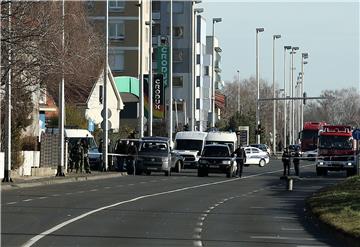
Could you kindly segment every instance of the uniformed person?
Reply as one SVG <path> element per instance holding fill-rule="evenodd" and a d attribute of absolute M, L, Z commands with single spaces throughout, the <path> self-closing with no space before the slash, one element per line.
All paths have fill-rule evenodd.
<path fill-rule="evenodd" d="M 291 155 L 288 148 L 285 148 L 285 149 L 282 156 L 283 168 L 283 176 L 290 175 L 291 156 Z"/>
<path fill-rule="evenodd" d="M 83 148 L 81 144 L 80 139 L 74 146 L 72 149 L 73 156 L 73 160 L 76 171 L 76 173 L 78 173 L 80 169 L 80 173 L 82 173 L 83 167 L 83 159 L 84 153 Z"/>
<path fill-rule="evenodd" d="M 299 172 L 300 160 L 300 153 L 298 148 L 295 152 L 293 160 L 294 167 L 296 176 L 299 176 Z"/>
<path fill-rule="evenodd" d="M 236 159 L 237 165 L 237 169 L 236 176 L 238 177 L 242 177 L 242 175 L 244 163 L 246 163 L 246 153 L 244 149 L 239 146 L 234 152 L 237 156 Z"/>
<path fill-rule="evenodd" d="M 91 173 L 90 168 L 88 153 L 89 151 L 89 144 L 87 138 L 83 138 L 82 140 L 83 154 L 83 161 L 84 169 L 86 173 Z"/>
<path fill-rule="evenodd" d="M 129 174 L 134 174 L 136 173 L 135 169 L 135 165 L 137 156 L 137 149 L 134 143 L 135 142 L 130 142 L 130 146 L 128 148 L 127 165 L 127 169 Z"/>

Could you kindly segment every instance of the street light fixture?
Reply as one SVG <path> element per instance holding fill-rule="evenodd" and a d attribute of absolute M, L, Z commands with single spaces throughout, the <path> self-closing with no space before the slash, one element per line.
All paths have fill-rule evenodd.
<path fill-rule="evenodd" d="M 273 96 L 274 100 L 276 98 L 275 85 L 275 40 L 281 38 L 281 35 L 277 34 L 279 35 L 273 35 Z M 277 101 L 273 100 L 273 152 L 275 155 L 276 151 L 276 102 Z"/>
<path fill-rule="evenodd" d="M 301 94 L 302 98 L 304 94 L 304 64 L 305 66 L 308 62 L 303 59 L 308 59 L 308 53 L 302 53 L 301 71 L 301 76 L 302 74 L 301 81 Z M 300 113 L 301 111 L 300 123 L 301 129 L 303 129 L 303 125 L 304 121 L 303 116 L 304 118 L 304 100 L 301 104 L 300 102 Z"/>
<path fill-rule="evenodd" d="M 285 148 L 287 145 L 287 100 L 284 100 L 284 134 L 283 132 L 284 137 L 283 144 Z M 287 88 L 286 85 L 286 51 L 291 49 L 293 47 L 289 46 L 284 46 L 284 99 L 285 99 L 287 95 L 285 94 L 287 93 L 286 88 Z"/>
<path fill-rule="evenodd" d="M 257 92 L 256 111 L 256 129 L 259 130 L 260 123 L 260 119 L 259 112 L 260 114 L 259 103 L 260 91 L 259 72 L 259 44 L 258 35 L 259 33 L 264 31 L 264 28 L 256 28 L 256 72 L 257 88 Z M 258 132 L 256 132 L 256 140 L 257 144 L 260 144 L 260 133 Z"/>
<path fill-rule="evenodd" d="M 215 36 L 215 23 L 221 22 L 222 20 L 222 18 L 213 18 L 212 21 L 213 25 L 212 26 L 212 75 L 211 79 L 212 83 L 211 82 L 212 88 L 212 122 L 211 126 L 214 127 L 215 127 L 215 83 L 214 72 L 215 68 L 214 62 L 215 58 L 215 46 L 214 42 Z"/>

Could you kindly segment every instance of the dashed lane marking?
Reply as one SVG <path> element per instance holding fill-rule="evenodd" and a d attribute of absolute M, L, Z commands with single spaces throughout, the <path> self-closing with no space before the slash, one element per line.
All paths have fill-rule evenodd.
<path fill-rule="evenodd" d="M 23 200 L 23 202 L 28 202 L 34 200 L 32 199 L 27 199 Z"/>
<path fill-rule="evenodd" d="M 5 203 L 8 205 L 16 204 L 18 202 L 8 202 L 10 203 Z"/>

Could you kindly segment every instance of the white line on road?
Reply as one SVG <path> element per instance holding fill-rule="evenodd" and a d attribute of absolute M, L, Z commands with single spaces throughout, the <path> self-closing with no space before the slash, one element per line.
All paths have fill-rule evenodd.
<path fill-rule="evenodd" d="M 40 200 L 43 199 L 49 198 L 45 196 L 42 197 L 39 197 Z"/>
<path fill-rule="evenodd" d="M 279 219 L 293 220 L 297 219 L 297 217 L 285 216 L 275 216 L 272 218 Z"/>
<path fill-rule="evenodd" d="M 194 241 L 193 244 L 195 247 L 202 247 L 202 242 L 198 240 L 196 241 Z"/>
<path fill-rule="evenodd" d="M 106 186 L 108 187 L 103 187 L 106 189 L 110 189 L 112 187 Z"/>
<path fill-rule="evenodd" d="M 90 192 L 94 192 L 99 190 L 97 189 L 94 189 L 90 190 Z"/>
<path fill-rule="evenodd" d="M 289 237 L 273 236 L 251 236 L 252 239 L 270 239 L 287 240 L 304 241 L 317 241 L 317 239 L 313 238 L 307 238 L 293 237 Z"/>
<path fill-rule="evenodd" d="M 18 203 L 16 202 L 11 202 L 7 203 L 7 205 L 10 205 Z"/>
<path fill-rule="evenodd" d="M 197 185 L 182 188 L 168 191 L 151 194 L 145 195 L 128 200 L 118 202 L 107 206 L 101 207 L 97 209 L 89 211 L 74 218 L 65 221 L 35 236 L 21 246 L 25 247 L 30 247 L 41 239 L 54 232 L 72 223 L 82 219 L 88 216 L 107 209 L 115 207 L 121 205 L 133 202 L 147 198 L 170 194 L 178 192 L 181 192 L 198 188 L 234 182 L 240 180 L 240 178 L 235 178 L 230 180 L 224 180 L 216 182 L 208 183 Z M 242 177 L 242 179 L 257 177 L 268 174 L 278 173 L 283 169 L 278 170 L 260 173 Z M 201 241 L 197 241 L 201 244 L 196 246 L 202 246 Z M 194 244 L 195 245 L 195 241 Z"/>
<path fill-rule="evenodd" d="M 302 231 L 305 229 L 299 228 L 290 228 L 282 227 L 281 230 L 284 231 Z"/>
<path fill-rule="evenodd" d="M 28 202 L 34 200 L 32 199 L 27 199 L 23 200 L 23 202 Z"/>

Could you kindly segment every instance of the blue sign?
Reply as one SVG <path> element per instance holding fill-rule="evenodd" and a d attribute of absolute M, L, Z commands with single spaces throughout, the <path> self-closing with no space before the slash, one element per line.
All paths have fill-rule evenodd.
<path fill-rule="evenodd" d="M 353 138 L 356 140 L 360 140 L 360 129 L 355 129 L 352 134 Z"/>

